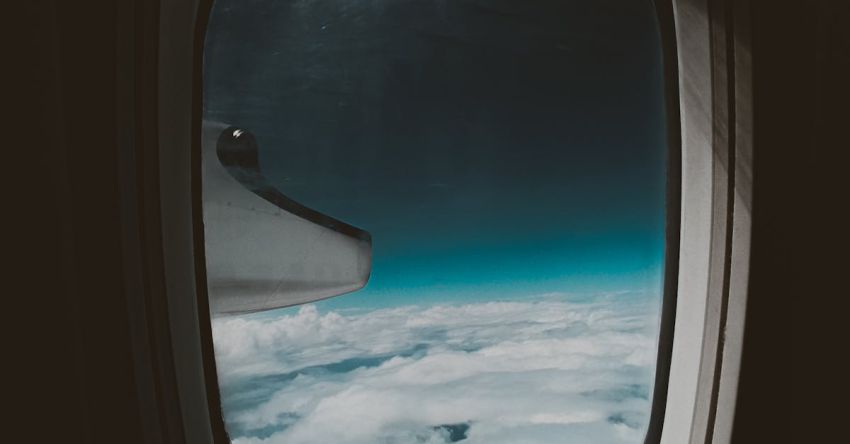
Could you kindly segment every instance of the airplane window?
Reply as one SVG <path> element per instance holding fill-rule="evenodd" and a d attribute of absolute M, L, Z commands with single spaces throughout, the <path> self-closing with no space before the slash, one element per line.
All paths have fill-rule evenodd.
<path fill-rule="evenodd" d="M 642 442 L 650 420 L 663 291 L 668 150 L 661 45 L 655 12 L 649 0 L 216 0 L 211 13 L 204 53 L 203 198 L 208 288 L 223 414 L 230 438 L 236 443 L 630 443 Z"/>

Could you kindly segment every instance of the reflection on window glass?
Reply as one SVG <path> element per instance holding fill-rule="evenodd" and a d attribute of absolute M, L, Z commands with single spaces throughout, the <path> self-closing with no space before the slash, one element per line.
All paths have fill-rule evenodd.
<path fill-rule="evenodd" d="M 206 38 L 204 83 L 205 137 L 205 218 L 215 347 L 225 422 L 234 443 L 273 443 L 641 443 L 649 420 L 663 279 L 666 157 L 660 40 L 650 0 L 216 0 Z M 220 179 L 228 192 L 206 186 Z"/>

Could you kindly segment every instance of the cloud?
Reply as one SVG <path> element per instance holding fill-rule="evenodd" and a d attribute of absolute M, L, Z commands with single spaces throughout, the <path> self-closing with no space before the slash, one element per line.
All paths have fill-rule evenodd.
<path fill-rule="evenodd" d="M 212 323 L 227 425 L 236 444 L 301 444 L 316 443 L 387 444 L 463 442 L 469 444 L 584 442 L 597 444 L 641 442 L 648 419 L 657 334 L 657 304 L 650 298 L 625 299 L 577 304 L 550 300 L 419 307 L 413 306 L 364 312 L 322 314 L 311 304 L 276 319 L 264 320 L 247 317 L 218 319 Z"/>

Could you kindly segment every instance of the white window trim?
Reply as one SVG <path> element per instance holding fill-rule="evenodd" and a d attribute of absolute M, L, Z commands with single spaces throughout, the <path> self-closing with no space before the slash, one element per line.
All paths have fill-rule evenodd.
<path fill-rule="evenodd" d="M 752 149 L 751 133 L 750 67 L 747 16 L 748 2 L 701 0 L 673 0 L 677 47 L 682 144 L 682 187 L 680 247 L 677 304 L 667 402 L 661 442 L 665 444 L 728 443 L 731 438 L 743 338 L 749 259 L 751 178 L 750 162 Z M 734 8 L 727 15 L 717 9 L 721 7 Z M 726 77 L 730 65 L 734 81 Z M 734 147 L 734 156 L 730 157 L 730 142 Z M 734 167 L 734 180 L 730 181 L 730 172 Z M 734 119 L 729 132 L 730 112 Z"/>

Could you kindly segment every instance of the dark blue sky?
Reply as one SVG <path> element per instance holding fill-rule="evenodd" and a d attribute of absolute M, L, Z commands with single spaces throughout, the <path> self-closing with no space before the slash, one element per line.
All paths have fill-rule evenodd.
<path fill-rule="evenodd" d="M 335 306 L 481 298 L 507 298 L 551 292 L 597 292 L 659 289 L 663 253 L 665 170 L 666 151 L 659 36 L 650 0 L 368 0 L 255 1 L 217 0 L 208 34 L 205 65 L 205 116 L 252 130 L 260 144 L 261 169 L 282 192 L 304 204 L 373 233 L 374 271 L 367 289 L 332 301 Z"/>

